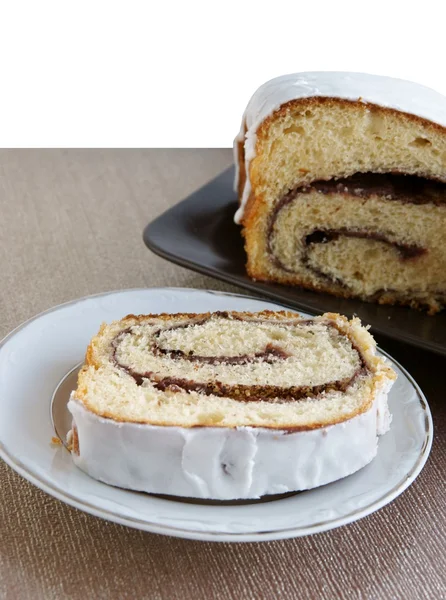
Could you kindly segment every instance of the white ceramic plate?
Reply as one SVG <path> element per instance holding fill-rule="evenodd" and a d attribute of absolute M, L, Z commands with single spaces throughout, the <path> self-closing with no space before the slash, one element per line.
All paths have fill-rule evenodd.
<path fill-rule="evenodd" d="M 245 310 L 280 309 L 277 304 L 243 296 L 207 291 L 172 288 L 131 290 L 98 295 L 71 302 L 45 312 L 22 325 L 3 340 L 0 347 L 0 456 L 17 472 L 44 491 L 69 504 L 99 517 L 143 530 L 193 539 L 229 541 L 254 541 L 280 539 L 320 532 L 357 520 L 384 506 L 404 491 L 414 480 L 426 462 L 432 443 L 432 418 L 425 398 L 416 383 L 400 365 L 388 357 L 398 376 L 389 398 L 393 421 L 391 430 L 380 439 L 377 458 L 362 470 L 340 481 L 315 489 L 272 501 L 237 505 L 205 504 L 177 501 L 111 487 L 92 479 L 74 466 L 66 449 L 50 444 L 54 432 L 50 411 L 51 399 L 60 382 L 83 358 L 87 344 L 102 322 L 121 318 L 129 313 L 200 312 L 219 310 Z"/>

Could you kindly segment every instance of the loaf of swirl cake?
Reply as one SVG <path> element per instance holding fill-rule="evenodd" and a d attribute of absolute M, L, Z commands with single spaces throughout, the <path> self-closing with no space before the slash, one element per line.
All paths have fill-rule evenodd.
<path fill-rule="evenodd" d="M 320 72 L 289 75 L 273 79 L 258 89 L 246 109 L 240 132 L 235 141 L 236 183 L 240 201 L 235 220 L 243 225 L 249 275 L 255 279 L 274 281 L 327 292 L 340 296 L 430 309 L 431 314 L 441 309 L 446 299 L 446 98 L 428 88 L 398 79 L 353 73 Z"/>
<path fill-rule="evenodd" d="M 265 311 L 258 313 L 221 312 L 204 314 L 130 316 L 101 328 L 88 347 L 85 363 L 68 406 L 74 418 L 70 441 L 74 462 L 94 478 L 119 487 L 154 493 L 224 500 L 251 498 L 315 487 L 351 474 L 371 461 L 377 452 L 377 435 L 388 430 L 390 419 L 387 404 L 387 393 L 395 377 L 394 373 L 376 353 L 374 339 L 356 318 L 351 321 L 332 313 L 306 320 L 294 313 Z"/>

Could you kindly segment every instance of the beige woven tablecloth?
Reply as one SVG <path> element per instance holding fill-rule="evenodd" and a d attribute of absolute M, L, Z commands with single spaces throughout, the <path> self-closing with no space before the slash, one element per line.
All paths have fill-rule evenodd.
<path fill-rule="evenodd" d="M 444 358 L 385 341 L 383 345 L 413 373 L 427 394 L 434 416 L 436 436 L 431 457 L 415 484 L 390 505 L 357 523 L 323 534 L 292 540 L 255 544 L 208 543 L 183 540 L 137 531 L 92 517 L 64 504 L 33 487 L 0 461 L 0 598 L 14 599 L 105 598 L 176 598 L 180 599 L 280 598 L 446 598 L 446 520 L 445 516 L 446 416 L 446 372 Z M 121 288 L 169 286 L 240 290 L 170 264 L 148 251 L 142 241 L 142 229 L 150 220 L 218 174 L 232 162 L 230 150 L 0 150 L 0 279 L 1 336 L 34 314 L 75 297 Z"/>

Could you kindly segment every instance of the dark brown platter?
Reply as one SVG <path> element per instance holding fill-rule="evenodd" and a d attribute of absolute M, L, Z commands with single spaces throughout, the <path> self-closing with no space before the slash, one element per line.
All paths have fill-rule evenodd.
<path fill-rule="evenodd" d="M 242 287 L 261 296 L 271 298 L 286 306 L 313 314 L 336 312 L 350 316 L 357 315 L 364 322 L 370 324 L 374 333 L 446 355 L 446 310 L 434 316 L 404 307 L 387 306 L 337 298 L 332 296 L 277 284 L 252 281 L 245 272 L 245 253 L 239 227 L 232 221 L 238 203 L 233 188 L 234 169 L 230 168 L 210 182 L 151 222 L 144 230 L 144 241 L 148 248 L 165 259 L 190 269 Z"/>

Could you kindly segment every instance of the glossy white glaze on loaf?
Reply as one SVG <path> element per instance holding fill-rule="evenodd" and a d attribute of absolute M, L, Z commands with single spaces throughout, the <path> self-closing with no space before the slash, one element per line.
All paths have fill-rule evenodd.
<path fill-rule="evenodd" d="M 388 384 L 377 396 L 370 410 L 348 421 L 311 431 L 291 432 L 248 427 L 230 428 L 206 427 L 190 428 L 153 426 L 126 422 L 122 423 L 100 417 L 89 411 L 72 395 L 68 407 L 73 416 L 80 442 L 79 455 L 72 453 L 76 465 L 91 476 L 105 483 L 132 490 L 196 498 L 226 500 L 258 498 L 265 495 L 278 494 L 317 487 L 350 475 L 369 463 L 376 456 L 378 436 L 389 430 L 390 416 L 387 406 Z"/>

